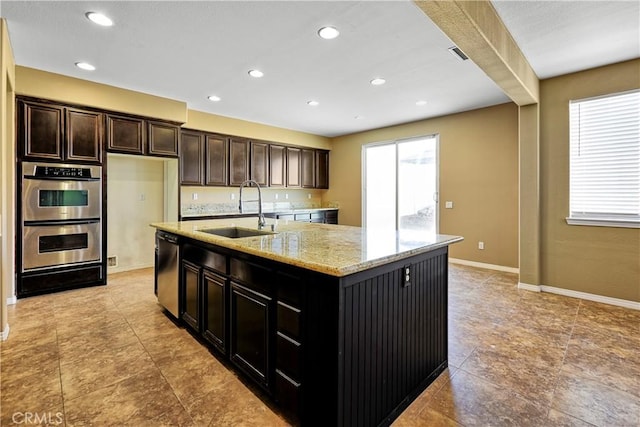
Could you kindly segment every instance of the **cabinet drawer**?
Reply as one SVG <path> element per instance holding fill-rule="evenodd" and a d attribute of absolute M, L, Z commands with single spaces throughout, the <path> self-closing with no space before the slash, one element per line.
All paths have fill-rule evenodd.
<path fill-rule="evenodd" d="M 294 381 L 286 376 L 285 374 L 278 370 L 276 370 L 275 389 L 275 399 L 284 409 L 296 414 L 299 413 L 301 398 L 301 384 Z"/>
<path fill-rule="evenodd" d="M 301 344 L 279 332 L 278 331 L 276 341 L 276 368 L 295 380 L 299 380 L 301 375 Z"/>
<path fill-rule="evenodd" d="M 325 216 L 324 212 L 313 212 L 311 213 L 310 214 L 310 218 L 312 221 L 315 220 L 319 220 L 323 221 Z"/>
<path fill-rule="evenodd" d="M 295 216 L 292 214 L 280 214 L 276 217 L 279 219 L 284 220 L 295 220 Z"/>
<path fill-rule="evenodd" d="M 277 294 L 277 299 L 295 308 L 299 308 L 303 305 L 302 300 L 303 292 L 304 288 L 302 284 L 304 282 L 302 278 L 282 272 L 277 272 L 276 280 L 278 285 Z"/>
<path fill-rule="evenodd" d="M 195 264 L 207 267 L 210 269 L 223 274 L 227 274 L 227 257 L 225 256 L 197 246 L 186 243 L 182 246 L 182 258 Z"/>
<path fill-rule="evenodd" d="M 300 341 L 300 310 L 290 306 L 278 300 L 277 309 L 277 330 L 296 340 Z"/>

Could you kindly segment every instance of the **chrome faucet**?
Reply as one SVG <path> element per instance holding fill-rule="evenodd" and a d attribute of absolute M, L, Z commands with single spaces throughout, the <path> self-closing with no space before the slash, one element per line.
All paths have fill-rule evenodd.
<path fill-rule="evenodd" d="M 262 229 L 266 224 L 262 211 L 261 189 L 258 183 L 254 180 L 246 180 L 240 185 L 239 196 L 239 212 L 242 213 L 243 209 L 242 202 L 243 204 L 242 195 L 242 191 L 244 186 L 254 184 L 258 191 L 258 200 L 247 200 L 250 201 L 258 201 L 258 229 Z"/>

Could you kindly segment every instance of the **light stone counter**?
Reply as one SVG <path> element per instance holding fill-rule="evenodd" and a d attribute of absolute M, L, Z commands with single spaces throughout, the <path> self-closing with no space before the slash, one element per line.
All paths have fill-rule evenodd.
<path fill-rule="evenodd" d="M 234 239 L 206 233 L 201 230 L 234 226 L 244 228 L 257 229 L 257 217 L 157 223 L 150 224 L 157 229 L 219 246 L 334 276 L 341 277 L 439 248 L 461 241 L 463 237 L 437 234 L 422 233 L 411 230 L 397 232 L 393 230 L 380 230 L 338 225 L 298 222 L 283 220 L 268 220 L 266 229 L 270 231 L 270 225 L 276 223 L 276 234 Z"/>

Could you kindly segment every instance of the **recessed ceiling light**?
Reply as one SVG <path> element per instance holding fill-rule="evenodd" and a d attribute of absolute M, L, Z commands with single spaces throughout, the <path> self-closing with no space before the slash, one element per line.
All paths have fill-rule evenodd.
<path fill-rule="evenodd" d="M 85 62 L 76 62 L 75 65 L 79 68 L 83 70 L 92 71 L 96 69 L 95 66 Z"/>
<path fill-rule="evenodd" d="M 354 119 L 358 120 L 363 118 L 364 117 L 360 115 L 356 115 L 355 117 L 354 115 Z"/>
<path fill-rule="evenodd" d="M 255 78 L 259 78 L 263 77 L 264 73 L 259 70 L 255 69 L 253 69 L 248 72 L 248 74 L 251 76 Z"/>
<path fill-rule="evenodd" d="M 310 106 L 318 106 L 319 104 L 319 102 L 315 100 L 311 100 L 306 103 Z"/>
<path fill-rule="evenodd" d="M 211 101 L 216 102 L 221 101 L 221 98 L 218 96 L 214 95 L 210 95 L 209 97 L 208 95 L 208 99 Z"/>
<path fill-rule="evenodd" d="M 331 26 L 326 26 L 328 27 L 322 27 L 318 32 L 318 34 L 321 38 L 329 40 L 338 37 L 340 33 L 339 32 L 336 28 Z"/>
<path fill-rule="evenodd" d="M 376 85 L 382 85 L 386 83 L 386 80 L 382 78 L 375 78 L 369 82 L 371 83 L 369 84 Z"/>
<path fill-rule="evenodd" d="M 419 106 L 423 106 L 427 104 L 427 101 L 423 100 L 420 100 L 416 102 L 416 105 Z"/>
<path fill-rule="evenodd" d="M 97 24 L 103 26 L 111 26 L 113 25 L 113 21 L 102 13 L 94 12 L 87 12 L 85 15 L 88 19 Z"/>

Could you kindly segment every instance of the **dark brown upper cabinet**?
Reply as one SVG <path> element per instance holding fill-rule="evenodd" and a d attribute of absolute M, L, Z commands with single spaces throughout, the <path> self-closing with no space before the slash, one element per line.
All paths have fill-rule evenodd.
<path fill-rule="evenodd" d="M 101 162 L 102 152 L 103 114 L 75 109 L 66 109 L 66 133 L 67 137 L 66 152 L 66 159 L 71 161 L 92 162 Z"/>
<path fill-rule="evenodd" d="M 249 140 L 232 137 L 229 140 L 229 185 L 234 186 L 239 186 L 249 178 Z"/>
<path fill-rule="evenodd" d="M 147 121 L 148 148 L 146 153 L 153 155 L 176 157 L 178 156 L 179 134 L 180 127 L 172 124 L 154 121 Z"/>
<path fill-rule="evenodd" d="M 268 176 L 269 170 L 269 147 L 267 143 L 253 141 L 250 145 L 250 178 L 262 186 L 267 186 L 269 182 Z"/>
<path fill-rule="evenodd" d="M 286 147 L 287 172 L 286 187 L 301 187 L 301 149 L 293 147 Z"/>
<path fill-rule="evenodd" d="M 315 150 L 315 188 L 322 189 L 329 189 L 329 151 L 325 150 Z"/>
<path fill-rule="evenodd" d="M 315 150 L 311 149 L 301 149 L 301 166 L 300 170 L 301 180 L 301 186 L 305 188 L 315 188 Z"/>
<path fill-rule="evenodd" d="M 228 138 L 220 135 L 206 134 L 206 160 L 205 164 L 206 172 L 206 179 L 205 184 L 215 186 L 224 186 L 228 185 L 228 165 L 229 161 Z"/>
<path fill-rule="evenodd" d="M 175 124 L 157 121 L 147 120 L 141 118 L 121 115 L 107 114 L 107 147 L 108 151 L 129 154 L 135 154 L 171 157 L 178 157 L 180 127 Z"/>
<path fill-rule="evenodd" d="M 102 113 L 64 107 L 59 105 L 18 99 L 18 136 L 21 157 L 26 160 L 64 161 L 101 163 L 102 137 Z"/>
<path fill-rule="evenodd" d="M 183 185 L 194 185 L 196 186 L 204 184 L 204 173 L 205 145 L 204 136 L 201 132 L 182 131 L 181 135 L 180 156 L 180 183 Z"/>
<path fill-rule="evenodd" d="M 109 151 L 131 154 L 144 154 L 144 149 L 146 141 L 145 135 L 144 122 L 142 119 L 107 114 L 107 147 Z"/>
<path fill-rule="evenodd" d="M 283 146 L 270 144 L 269 149 L 269 185 L 272 187 L 284 187 L 286 183 L 286 148 Z"/>

